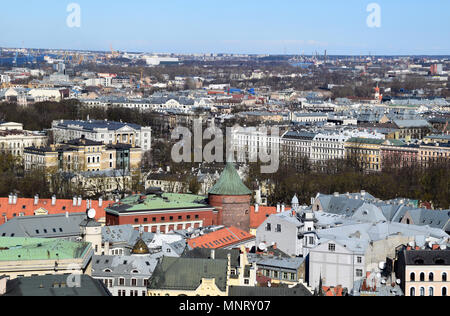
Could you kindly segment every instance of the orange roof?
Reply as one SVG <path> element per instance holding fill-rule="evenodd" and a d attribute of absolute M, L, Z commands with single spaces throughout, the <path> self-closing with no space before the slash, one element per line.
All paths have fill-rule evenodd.
<path fill-rule="evenodd" d="M 265 206 L 259 206 L 259 210 L 258 213 L 255 213 L 255 206 L 251 206 L 250 211 L 250 228 L 257 229 L 269 216 L 277 213 L 277 207 Z M 291 208 L 286 206 L 285 211 L 287 211 L 291 210 Z"/>
<path fill-rule="evenodd" d="M 81 213 L 86 211 L 87 200 L 83 200 L 80 206 L 73 206 L 73 200 L 61 199 L 56 199 L 55 205 L 52 205 L 52 199 L 39 199 L 36 205 L 34 203 L 34 198 L 17 198 L 17 204 L 9 204 L 9 200 L 7 196 L 6 198 L 0 198 L 0 225 L 5 223 L 5 214 L 8 220 L 9 220 L 17 216 L 34 216 L 36 210 L 43 209 L 47 211 L 49 215 L 58 214 L 65 214 L 66 212 L 73 213 Z M 92 206 L 96 211 L 96 218 L 97 220 L 105 216 L 105 209 L 109 203 L 108 201 L 103 201 L 102 206 L 99 206 L 99 201 L 92 200 Z"/>
<path fill-rule="evenodd" d="M 335 287 L 331 287 L 323 286 L 322 288 L 326 296 L 343 296 L 343 289 L 341 286 Z"/>
<path fill-rule="evenodd" d="M 209 233 L 205 235 L 195 238 L 189 240 L 188 243 L 191 248 L 203 248 L 218 249 L 223 248 L 247 241 L 255 238 L 254 236 L 246 232 L 235 227 L 226 227 L 214 232 Z"/>

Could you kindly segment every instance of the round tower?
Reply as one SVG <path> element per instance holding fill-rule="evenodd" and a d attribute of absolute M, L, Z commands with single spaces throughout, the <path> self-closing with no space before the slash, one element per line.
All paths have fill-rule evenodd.
<path fill-rule="evenodd" d="M 224 170 L 216 184 L 209 192 L 209 204 L 217 209 L 218 213 L 218 224 L 230 227 L 233 226 L 248 232 L 250 229 L 250 205 L 252 192 L 246 187 L 239 175 L 233 163 L 228 162 Z"/>

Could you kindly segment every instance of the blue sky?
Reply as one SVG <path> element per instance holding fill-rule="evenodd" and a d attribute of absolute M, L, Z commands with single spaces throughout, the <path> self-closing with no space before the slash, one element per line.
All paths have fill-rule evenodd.
<path fill-rule="evenodd" d="M 111 43 L 114 49 L 124 51 L 168 52 L 179 53 L 232 53 L 309 54 L 327 49 L 329 54 L 427 54 L 450 55 L 450 1 L 446 0 L 292 0 L 229 0 L 225 1 L 205 0 L 129 0 L 125 1 L 109 0 L 40 0 L 10 1 L 3 0 L 0 12 L 0 47 L 15 47 L 109 50 Z M 81 8 L 81 28 L 70 28 L 65 24 L 69 13 L 65 10 L 70 2 L 77 2 Z M 381 28 L 368 28 L 366 21 L 369 14 L 366 10 L 367 4 L 377 2 L 381 9 Z"/>

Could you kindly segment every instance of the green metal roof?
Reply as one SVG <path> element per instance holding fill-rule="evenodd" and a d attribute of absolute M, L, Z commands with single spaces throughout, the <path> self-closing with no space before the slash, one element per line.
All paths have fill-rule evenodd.
<path fill-rule="evenodd" d="M 216 195 L 228 195 L 232 196 L 251 195 L 252 193 L 245 185 L 239 175 L 233 163 L 228 162 L 224 170 L 215 186 L 210 190 L 209 194 Z"/>
<path fill-rule="evenodd" d="M 85 253 L 90 249 L 90 243 L 80 242 L 81 243 L 67 241 L 60 239 L 26 238 L 18 238 L 2 237 L 0 240 L 0 261 L 14 261 L 37 260 L 61 260 L 82 258 Z"/>
<path fill-rule="evenodd" d="M 133 195 L 120 200 L 120 202 L 106 208 L 106 211 L 121 212 L 155 211 L 158 210 L 167 210 L 197 208 L 205 208 L 209 207 L 203 201 L 207 198 L 204 196 L 188 194 L 169 193 L 165 193 L 160 196 L 152 194 L 147 196 L 139 195 Z"/>
<path fill-rule="evenodd" d="M 182 257 L 178 258 L 170 257 L 163 257 L 162 261 L 157 266 L 150 280 L 148 288 L 153 289 L 180 290 L 196 290 L 200 285 L 203 278 L 212 279 L 214 278 L 217 286 L 221 291 L 225 291 L 227 283 L 227 260 L 217 259 L 186 258 Z"/>

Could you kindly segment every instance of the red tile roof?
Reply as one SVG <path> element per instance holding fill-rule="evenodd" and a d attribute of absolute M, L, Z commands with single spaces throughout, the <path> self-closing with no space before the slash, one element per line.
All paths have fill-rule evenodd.
<path fill-rule="evenodd" d="M 258 213 L 255 213 L 255 206 L 251 206 L 250 211 L 250 228 L 255 229 L 259 227 L 270 215 L 276 214 L 277 207 L 259 206 L 259 209 Z M 292 209 L 290 207 L 286 207 L 285 211 L 288 211 Z"/>
<path fill-rule="evenodd" d="M 255 238 L 254 236 L 246 232 L 235 227 L 227 227 L 217 231 L 209 233 L 205 235 L 195 238 L 189 240 L 188 243 L 191 248 L 203 248 L 218 249 L 228 247 L 240 243 L 251 240 Z"/>
<path fill-rule="evenodd" d="M 36 210 L 45 209 L 49 215 L 55 214 L 76 213 L 86 212 L 87 201 L 83 200 L 80 206 L 73 206 L 73 200 L 56 199 L 55 205 L 52 205 L 52 199 L 39 199 L 37 205 L 34 204 L 34 198 L 18 198 L 16 204 L 9 204 L 9 200 L 7 196 L 6 198 L 0 198 L 0 225 L 5 223 L 5 213 L 8 220 L 23 213 L 23 216 L 34 216 Z M 99 201 L 92 200 L 92 206 L 96 211 L 96 219 L 98 220 L 103 217 L 105 217 L 105 209 L 110 202 L 106 201 L 103 201 L 102 206 L 99 206 Z"/>
<path fill-rule="evenodd" d="M 331 287 L 323 286 L 322 288 L 326 296 L 343 296 L 343 288 L 340 286 L 335 287 Z"/>

